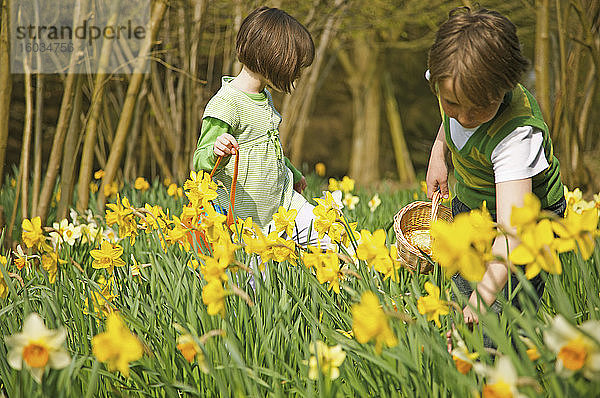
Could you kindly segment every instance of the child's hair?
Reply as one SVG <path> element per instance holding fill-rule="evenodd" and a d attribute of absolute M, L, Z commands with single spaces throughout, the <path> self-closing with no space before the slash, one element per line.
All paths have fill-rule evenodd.
<path fill-rule="evenodd" d="M 430 76 L 429 82 L 432 89 L 436 94 L 439 81 L 450 78 L 454 80 L 454 87 L 458 86 L 472 103 L 479 106 L 488 106 L 492 101 L 501 100 L 505 93 L 513 89 L 529 66 L 529 62 L 521 53 L 515 25 L 506 17 L 495 11 L 484 9 L 473 11 L 467 7 L 459 7 L 450 11 L 448 20 L 441 25 L 436 35 L 435 41 L 429 52 L 428 65 Z"/>
<path fill-rule="evenodd" d="M 239 61 L 252 71 L 263 76 L 278 89 L 289 94 L 293 86 L 294 81 L 300 77 L 302 69 L 311 65 L 314 58 L 314 45 L 311 35 L 304 26 L 286 12 L 276 8 L 261 7 L 256 9 L 247 16 L 242 23 L 236 39 L 236 50 Z"/>

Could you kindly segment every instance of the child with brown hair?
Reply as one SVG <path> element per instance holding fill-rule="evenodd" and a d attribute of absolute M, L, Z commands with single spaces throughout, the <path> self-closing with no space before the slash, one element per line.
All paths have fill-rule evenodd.
<path fill-rule="evenodd" d="M 507 259 L 508 251 L 518 246 L 510 220 L 512 207 L 523 207 L 524 196 L 531 191 L 540 199 L 543 208 L 563 216 L 566 207 L 557 159 L 554 154 L 549 132 L 536 100 L 519 82 L 530 63 L 522 56 L 515 26 L 506 17 L 497 12 L 484 9 L 473 11 L 466 6 L 450 11 L 448 20 L 441 25 L 429 53 L 427 78 L 432 89 L 438 98 L 443 120 L 431 150 L 426 179 L 429 198 L 438 188 L 444 197 L 448 197 L 448 169 L 444 158 L 450 149 L 456 179 L 455 196 L 452 202 L 453 215 L 481 207 L 484 200 L 494 220 L 514 236 L 496 238 L 492 248 L 495 255 Z M 477 308 L 482 312 L 489 306 L 497 313 L 501 309 L 495 297 L 506 287 L 509 272 L 505 262 L 495 261 L 488 264 L 485 274 L 474 290 L 469 282 L 457 274 L 452 278 L 461 293 L 469 297 L 469 304 L 462 309 L 466 323 L 478 323 Z M 543 294 L 544 282 L 539 274 L 531 281 L 539 297 Z M 512 286 L 516 287 L 519 279 L 512 273 Z M 479 306 L 479 298 L 485 305 Z"/>
<path fill-rule="evenodd" d="M 231 186 L 234 170 L 234 162 L 229 162 L 230 156 L 236 154 L 239 158 L 239 170 L 235 196 L 235 218 L 251 218 L 267 234 L 274 213 L 282 206 L 287 210 L 293 209 L 297 211 L 293 240 L 306 246 L 309 231 L 311 243 L 315 242 L 318 234 L 311 228 L 313 217 L 313 208 L 301 194 L 306 185 L 305 179 L 283 154 L 279 135 L 280 115 L 274 107 L 272 97 L 265 86 L 269 85 L 288 94 L 304 69 L 312 64 L 314 56 L 314 43 L 308 30 L 289 14 L 276 8 L 260 7 L 251 12 L 242 23 L 236 39 L 237 56 L 242 65 L 242 71 L 235 77 L 223 76 L 221 89 L 212 97 L 205 107 L 199 140 L 193 158 L 194 170 L 212 171 L 218 157 L 223 156 L 215 175 L 226 187 Z M 229 212 L 229 197 L 225 189 L 219 187 L 216 203 L 222 208 Z"/>

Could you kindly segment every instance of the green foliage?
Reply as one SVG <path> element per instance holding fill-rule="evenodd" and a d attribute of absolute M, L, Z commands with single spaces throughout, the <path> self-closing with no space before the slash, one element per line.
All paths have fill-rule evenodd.
<path fill-rule="evenodd" d="M 141 359 L 131 364 L 129 378 L 110 372 L 94 358 L 91 349 L 91 338 L 104 330 L 104 317 L 85 303 L 99 289 L 98 277 L 106 271 L 91 268 L 90 244 L 63 245 L 58 255 L 68 263 L 61 264 L 55 284 L 50 284 L 46 272 L 36 267 L 17 271 L 10 251 L 3 252 L 9 259 L 7 266 L 0 265 L 0 270 L 9 286 L 8 298 L 0 300 L 0 335 L 7 336 L 18 333 L 27 314 L 37 311 L 50 329 L 62 326 L 67 330 L 67 347 L 73 361 L 66 369 L 46 371 L 41 385 L 36 384 L 26 370 L 18 371 L 8 366 L 5 340 L 0 343 L 0 390 L 10 397 L 197 396 L 201 397 L 262 396 L 332 397 L 339 396 L 439 396 L 468 396 L 474 391 L 480 391 L 485 381 L 472 370 L 466 375 L 459 373 L 447 351 L 445 335 L 454 321 L 470 351 L 479 351 L 482 363 L 493 364 L 495 355 L 482 347 L 481 325 L 470 332 L 456 314 L 442 317 L 442 327 L 438 328 L 417 311 L 417 299 L 425 294 L 424 283 L 430 281 L 445 293 L 452 285 L 437 267 L 431 275 L 415 275 L 402 269 L 397 282 L 383 280 L 381 275 L 361 262 L 349 268 L 359 276 L 346 275 L 338 295 L 320 284 L 312 271 L 300 263 L 268 262 L 264 272 L 228 271 L 229 279 L 249 295 L 252 305 L 234 293 L 226 299 L 225 317 L 208 315 L 200 296 L 204 283 L 199 273 L 185 265 L 192 256 L 175 246 L 162 251 L 158 232 L 148 234 L 140 233 L 133 246 L 123 239 L 125 267 L 115 269 L 117 297 L 113 303 L 130 329 L 143 343 L 147 351 Z M 509 305 L 500 318 L 489 314 L 482 315 L 482 323 L 502 354 L 509 356 L 520 377 L 529 377 L 531 382 L 520 387 L 520 393 L 537 397 L 536 384 L 549 396 L 592 396 L 600 387 L 599 382 L 589 382 L 579 374 L 566 378 L 559 377 L 555 370 L 555 355 L 543 342 L 542 335 L 547 326 L 546 315 L 562 314 L 578 322 L 600 318 L 600 254 L 597 249 L 591 259 L 585 262 L 576 254 L 563 255 L 563 275 L 546 276 L 547 288 L 539 313 L 535 309 L 535 299 L 523 288 L 524 311 L 520 313 Z M 387 313 L 408 315 L 412 323 L 391 315 L 390 324 L 399 344 L 376 354 L 373 343 L 361 344 L 344 334 L 352 329 L 352 307 L 366 289 L 375 292 Z M 382 204 L 372 213 L 367 204 L 374 192 L 359 189 L 354 193 L 361 198 L 355 210 L 344 209 L 346 217 L 358 222 L 358 229 L 388 228 L 395 212 L 407 203 L 425 197 L 421 191 L 379 191 Z M 347 355 L 337 380 L 311 380 L 307 377 L 311 346 L 318 340 L 341 345 Z M 184 200 L 169 197 L 164 186 L 156 180 L 150 190 L 140 194 L 127 184 L 121 191 L 138 208 L 148 203 L 170 209 L 170 214 L 180 214 Z M 188 363 L 178 350 L 176 323 L 200 341 L 200 337 L 213 330 L 224 330 L 224 335 L 207 338 L 201 346 L 209 373 L 203 373 L 197 361 Z M 306 197 L 317 197 L 326 187 L 326 181 L 309 175 Z M 530 361 L 518 335 L 524 335 L 533 341 L 542 356 L 535 362 Z M 0 194 L 0 203 L 8 209 L 11 188 L 8 183 Z M 253 258 L 240 251 L 237 259 L 247 267 L 253 266 Z M 132 275 L 132 256 L 143 266 L 139 276 Z M 22 285 L 8 273 L 17 273 L 24 279 Z M 395 240 L 391 228 L 388 232 L 388 243 Z"/>

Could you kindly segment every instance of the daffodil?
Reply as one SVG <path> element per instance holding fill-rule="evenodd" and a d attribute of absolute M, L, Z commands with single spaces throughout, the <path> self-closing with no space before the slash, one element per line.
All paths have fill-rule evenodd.
<path fill-rule="evenodd" d="M 221 316 L 225 316 L 225 302 L 224 300 L 227 295 L 220 281 L 216 280 L 212 280 L 203 287 L 202 292 L 202 299 L 204 303 L 207 307 L 207 311 L 209 315 L 221 314 Z"/>
<path fill-rule="evenodd" d="M 367 230 L 361 230 L 361 241 L 357 248 L 356 253 L 358 258 L 369 263 L 373 262 L 378 257 L 384 257 L 388 256 L 388 250 L 385 244 L 386 237 L 385 230 L 379 229 L 372 233 Z"/>
<path fill-rule="evenodd" d="M 147 191 L 150 187 L 150 185 L 147 180 L 143 177 L 137 177 L 134 183 L 134 188 L 137 190 L 141 190 L 142 192 Z"/>
<path fill-rule="evenodd" d="M 106 323 L 106 330 L 92 338 L 92 351 L 98 360 L 106 363 L 109 371 L 119 370 L 125 377 L 129 377 L 129 363 L 137 360 L 141 358 L 143 354 L 143 346 L 137 337 L 131 333 L 117 312 L 111 312 L 108 316 Z"/>
<path fill-rule="evenodd" d="M 316 264 L 315 268 L 317 280 L 322 284 L 329 282 L 329 289 L 332 289 L 334 292 L 339 294 L 340 290 L 339 283 L 341 275 L 339 264 L 339 259 L 336 253 L 330 251 L 323 253 L 317 253 L 319 260 Z"/>
<path fill-rule="evenodd" d="M 310 353 L 312 354 L 309 360 L 309 370 L 308 377 L 313 380 L 318 379 L 319 371 L 323 373 L 325 377 L 335 381 L 339 376 L 339 368 L 345 360 L 346 355 L 340 344 L 330 347 L 324 342 L 319 340 L 314 345 L 310 344 Z"/>
<path fill-rule="evenodd" d="M 356 205 L 359 203 L 360 199 L 358 196 L 355 196 L 350 193 L 346 193 L 344 197 L 343 202 L 344 206 L 348 208 L 350 210 L 355 210 Z"/>
<path fill-rule="evenodd" d="M 96 193 L 98 190 L 99 189 L 98 184 L 94 182 L 90 182 L 89 187 L 90 192 L 92 193 Z"/>
<path fill-rule="evenodd" d="M 524 203 L 522 207 L 513 206 L 510 219 L 511 225 L 517 228 L 517 233 L 525 229 L 533 228 L 536 224 L 541 215 L 541 203 L 537 196 L 532 193 L 527 193 L 524 198 Z"/>
<path fill-rule="evenodd" d="M 204 373 L 208 373 L 208 366 L 206 365 L 205 358 L 203 351 L 190 334 L 186 333 L 178 336 L 177 341 L 177 348 L 188 362 L 192 363 L 195 358 L 200 368 Z"/>
<path fill-rule="evenodd" d="M 0 272 L 0 299 L 5 299 L 8 295 L 9 289 L 8 291 L 8 286 L 5 280 L 2 272 Z M 6 257 L 2 255 L 0 255 L 0 263 L 6 268 L 8 261 Z"/>
<path fill-rule="evenodd" d="M 579 213 L 569 212 L 564 219 L 552 222 L 553 230 L 559 236 L 555 243 L 556 247 L 559 252 L 574 250 L 578 248 L 584 260 L 590 259 L 595 247 L 595 237 L 599 235 L 598 227 L 599 215 L 597 209 L 593 208 Z"/>
<path fill-rule="evenodd" d="M 523 230 L 519 236 L 521 241 L 519 245 L 509 253 L 509 260 L 515 264 L 526 266 L 525 275 L 528 279 L 535 277 L 542 270 L 554 274 L 562 274 L 562 267 L 559 256 L 554 248 L 555 244 L 555 240 L 551 222 L 547 219 L 543 219 L 533 227 Z"/>
<path fill-rule="evenodd" d="M 91 302 L 87 297 L 85 300 L 85 313 L 89 314 L 89 309 L 93 309 L 95 313 L 107 316 L 112 312 L 112 301 L 118 296 L 113 292 L 114 288 L 114 277 L 112 276 L 106 279 L 102 274 L 97 281 L 100 291 L 90 289 L 91 297 Z"/>
<path fill-rule="evenodd" d="M 133 209 L 127 197 L 123 197 L 121 201 L 117 193 L 116 202 L 114 203 L 110 203 L 106 205 L 107 208 L 105 217 L 107 225 L 111 226 L 116 223 L 119 228 L 119 238 L 130 237 L 130 242 L 133 246 L 135 239 L 138 233 L 137 224 L 133 213 Z"/>
<path fill-rule="evenodd" d="M 188 240 L 189 229 L 177 216 L 173 216 L 173 228 L 167 230 L 166 235 L 167 242 L 171 245 L 178 243 L 184 251 L 189 252 L 191 249 L 191 245 L 189 239 Z"/>
<path fill-rule="evenodd" d="M 518 379 L 518 375 L 512 363 L 508 357 L 502 355 L 497 361 L 496 366 L 492 368 L 482 364 L 478 363 L 475 369 L 487 378 L 487 382 L 483 387 L 482 394 L 483 398 L 509 397 L 520 398 L 526 396 L 519 392 L 517 387 Z"/>
<path fill-rule="evenodd" d="M 186 190 L 186 194 L 192 206 L 196 208 L 207 207 L 211 207 L 210 202 L 217 198 L 217 185 L 210 177 L 208 173 L 197 173 L 194 171 L 190 171 L 190 179 L 186 180 L 184 184 L 184 189 Z M 171 186 L 168 187 L 172 190 Z"/>
<path fill-rule="evenodd" d="M 452 349 L 451 355 L 456 367 L 459 372 L 466 375 L 470 371 L 479 355 L 477 352 L 470 353 L 464 342 L 461 338 L 457 338 L 456 348 Z M 456 336 L 459 334 L 455 333 L 453 334 Z"/>
<path fill-rule="evenodd" d="M 101 244 L 100 249 L 91 250 L 90 254 L 93 258 L 92 267 L 98 269 L 108 269 L 111 274 L 115 266 L 120 267 L 125 265 L 125 262 L 120 258 L 123 253 L 123 248 L 117 244 L 114 245 L 109 242 L 105 240 Z"/>
<path fill-rule="evenodd" d="M 315 164 L 315 171 L 318 176 L 323 177 L 325 176 L 326 172 L 326 167 L 324 163 L 320 162 L 319 162 Z"/>
<path fill-rule="evenodd" d="M 596 320 L 588 320 L 578 327 L 574 326 L 566 320 L 563 316 L 559 314 L 553 320 L 550 326 L 544 333 L 544 341 L 547 347 L 557 354 L 556 369 L 558 373 L 565 376 L 569 376 L 575 372 L 581 371 L 584 377 L 590 380 L 600 380 L 600 321 Z"/>
<path fill-rule="evenodd" d="M 228 280 L 226 272 L 227 267 L 227 263 L 223 263 L 212 257 L 206 256 L 202 256 L 204 260 L 204 264 L 200 267 L 200 271 L 206 281 L 210 283 L 211 281 L 215 280 L 220 282 L 224 282 Z"/>
<path fill-rule="evenodd" d="M 39 315 L 35 313 L 30 313 L 24 321 L 22 331 L 14 335 L 5 337 L 5 341 L 8 348 L 7 361 L 12 368 L 20 370 L 23 364 L 30 372 L 36 382 L 41 383 L 42 377 L 47 367 L 55 369 L 61 369 L 69 365 L 71 359 L 63 345 L 66 335 L 65 329 L 61 328 L 54 330 L 47 329 L 43 321 Z"/>
<path fill-rule="evenodd" d="M 105 174 L 104 170 L 100 169 L 94 173 L 94 177 L 97 181 L 98 180 L 103 178 Z"/>
<path fill-rule="evenodd" d="M 417 305 L 419 313 L 427 316 L 428 321 L 433 320 L 439 328 L 441 325 L 439 318 L 440 315 L 447 315 L 449 312 L 449 307 L 447 302 L 443 300 L 440 300 L 440 288 L 429 282 L 425 282 L 425 286 L 428 296 L 421 296 L 418 300 Z"/>
<path fill-rule="evenodd" d="M 235 223 L 230 226 L 230 230 L 232 231 L 235 241 L 240 242 L 244 242 L 248 239 L 251 239 L 253 236 L 253 232 L 252 230 L 253 226 L 253 222 L 252 217 L 248 217 L 244 220 L 238 218 Z"/>
<path fill-rule="evenodd" d="M 381 200 L 379 197 L 378 193 L 375 193 L 373 197 L 369 200 L 368 205 L 371 213 L 373 213 L 381 204 Z"/>
<path fill-rule="evenodd" d="M 212 206 L 207 206 L 205 209 L 205 215 L 201 219 L 200 228 L 204 231 L 209 242 L 213 242 L 217 240 L 224 227 L 224 224 L 226 220 L 226 216 L 217 212 Z"/>
<path fill-rule="evenodd" d="M 39 247 L 44 243 L 45 239 L 41 226 L 41 218 L 38 216 L 30 220 L 25 218 L 22 222 L 22 239 L 28 248 L 34 247 Z"/>
<path fill-rule="evenodd" d="M 58 270 L 58 263 L 66 263 L 66 261 L 59 259 L 56 252 L 44 252 L 41 257 L 41 262 L 42 268 L 48 272 L 48 277 L 51 284 L 55 283 Z"/>
<path fill-rule="evenodd" d="M 27 255 L 25 255 L 21 246 L 22 245 L 17 245 L 16 250 L 17 251 L 13 251 L 14 256 L 15 254 L 14 262 L 18 270 L 22 269 L 29 264 Z"/>
<path fill-rule="evenodd" d="M 339 182 L 334 178 L 329 178 L 328 183 L 328 190 L 332 192 L 335 191 L 339 190 Z"/>
<path fill-rule="evenodd" d="M 295 221 L 298 211 L 295 209 L 286 210 L 283 206 L 280 206 L 277 212 L 273 216 L 273 220 L 275 228 L 277 232 L 285 231 L 288 237 L 292 238 L 295 225 Z"/>
<path fill-rule="evenodd" d="M 315 215 L 315 219 L 313 225 L 315 229 L 318 233 L 319 239 L 322 239 L 328 232 L 332 225 L 336 220 L 338 216 L 335 210 L 327 208 L 323 206 L 316 206 L 313 210 L 313 214 Z"/>
<path fill-rule="evenodd" d="M 368 291 L 362 294 L 360 303 L 352 306 L 353 328 L 354 336 L 359 343 L 363 344 L 375 338 L 376 345 L 375 348 L 377 353 L 381 352 L 383 344 L 392 347 L 397 345 L 398 340 L 389 326 L 387 317 L 382 309 L 378 299 L 374 293 Z"/>
<path fill-rule="evenodd" d="M 343 192 L 347 194 L 353 191 L 355 186 L 355 181 L 349 177 L 348 176 L 344 176 L 342 180 L 340 181 L 339 185 L 339 189 Z"/>
<path fill-rule="evenodd" d="M 82 235 L 81 226 L 76 226 L 70 223 L 69 223 L 63 231 L 63 238 L 64 242 L 68 244 L 69 246 L 73 246 L 76 242 L 77 240 L 81 238 Z"/>
<path fill-rule="evenodd" d="M 118 185 L 116 181 L 111 181 L 113 182 L 107 183 L 105 184 L 103 190 L 104 196 L 108 198 L 111 197 L 115 196 L 118 192 Z"/>

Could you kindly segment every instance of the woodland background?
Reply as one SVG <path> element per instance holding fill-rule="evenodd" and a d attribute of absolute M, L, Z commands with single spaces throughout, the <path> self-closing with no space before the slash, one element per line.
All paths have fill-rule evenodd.
<path fill-rule="evenodd" d="M 220 86 L 221 75 L 235 75 L 240 66 L 235 57 L 235 35 L 243 18 L 256 6 L 265 5 L 282 8 L 306 25 L 315 40 L 316 58 L 290 95 L 274 94 L 276 105 L 283 117 L 281 133 L 287 155 L 297 167 L 309 174 L 317 162 L 324 162 L 329 176 L 351 175 L 362 186 L 386 180 L 405 187 L 414 184 L 424 175 L 431 145 L 440 122 L 437 103 L 424 78 L 428 51 L 436 30 L 452 8 L 463 5 L 474 6 L 471 1 L 411 0 L 283 0 L 279 1 L 203 0 L 153 0 L 152 5 L 152 46 L 142 55 L 150 64 L 150 73 L 112 74 L 10 74 L 7 0 L 1 0 L 0 88 L 0 184 L 16 183 L 18 195 L 12 209 L 3 209 L 2 226 L 12 218 L 47 217 L 52 199 L 60 186 L 56 218 L 63 218 L 73 202 L 80 211 L 89 207 L 89 185 L 95 171 L 102 168 L 105 172 L 96 203 L 101 210 L 104 206 L 103 186 L 112 182 L 132 181 L 138 177 L 182 182 L 189 173 L 191 157 L 196 145 L 204 105 Z M 536 95 L 551 131 L 567 186 L 577 186 L 590 193 L 600 190 L 599 134 L 600 116 L 600 0 L 488 0 L 479 5 L 505 13 L 517 26 L 523 51 L 533 64 L 523 83 Z M 82 0 L 92 10 L 97 1 Z"/>

